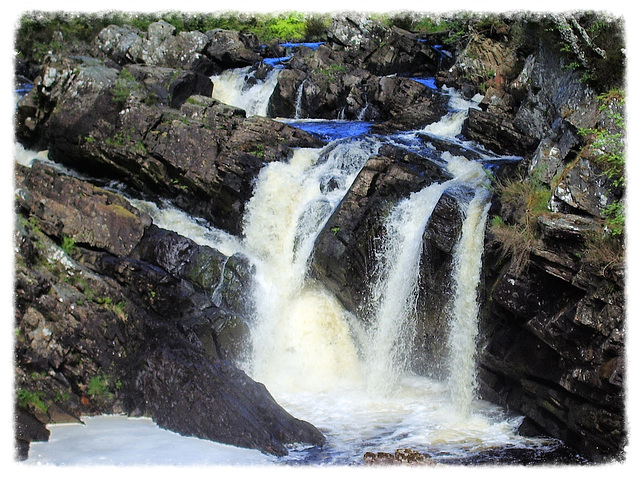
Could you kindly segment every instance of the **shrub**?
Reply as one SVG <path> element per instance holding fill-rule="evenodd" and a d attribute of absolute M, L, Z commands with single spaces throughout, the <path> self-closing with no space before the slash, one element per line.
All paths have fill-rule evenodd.
<path fill-rule="evenodd" d="M 87 395 L 96 399 L 104 399 L 112 397 L 113 395 L 110 391 L 108 386 L 109 382 L 109 378 L 105 376 L 96 375 L 90 379 L 87 389 Z"/>
<path fill-rule="evenodd" d="M 48 407 L 44 401 L 41 397 L 42 393 L 40 392 L 36 392 L 25 389 L 20 389 L 17 391 L 17 395 L 18 405 L 22 408 L 27 409 L 31 408 L 35 410 L 39 411 L 45 414 L 48 412 Z"/>

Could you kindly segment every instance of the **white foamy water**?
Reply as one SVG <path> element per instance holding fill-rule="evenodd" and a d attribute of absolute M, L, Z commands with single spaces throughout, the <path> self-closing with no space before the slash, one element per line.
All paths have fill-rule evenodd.
<path fill-rule="evenodd" d="M 430 134 L 440 138 L 453 139 L 461 133 L 464 122 L 468 115 L 469 108 L 478 108 L 478 104 L 483 96 L 477 96 L 467 100 L 454 90 L 444 87 L 450 97 L 449 100 L 449 107 L 450 111 L 439 121 L 426 126 L 420 132 Z"/>
<path fill-rule="evenodd" d="M 110 415 L 109 416 L 87 417 L 82 419 L 85 424 L 60 424 L 47 426 L 51 433 L 49 442 L 32 442 L 29 457 L 23 465 L 92 466 L 118 465 L 123 466 L 203 466 L 210 465 L 222 466 L 271 465 L 274 458 L 254 450 L 225 445 L 192 437 L 186 437 L 159 427 L 149 418 L 129 418 L 124 416 Z"/>
<path fill-rule="evenodd" d="M 251 67 L 242 67 L 244 68 L 226 70 L 219 75 L 212 76 L 211 79 L 214 85 L 212 97 L 223 103 L 241 108 L 247 113 L 247 116 L 267 116 L 268 104 L 278 79 L 278 70 L 274 69 L 269 72 L 264 80 L 256 80 L 252 85 L 246 82 L 252 76 Z"/>
<path fill-rule="evenodd" d="M 345 193 L 371 151 L 367 148 L 357 161 L 346 157 L 364 146 L 347 142 L 329 151 L 331 161 L 322 162 L 323 152 L 300 150 L 289 163 L 267 165 L 260 175 L 245 217 L 245 247 L 257 264 L 256 315 L 253 332 L 253 361 L 247 368 L 253 378 L 264 383 L 278 401 L 291 413 L 316 425 L 327 435 L 329 443 L 320 454 L 305 449 L 291 454 L 291 461 L 306 461 L 315 454 L 327 463 L 358 462 L 366 450 L 392 451 L 404 447 L 417 448 L 445 458 L 462 458 L 472 450 L 499 445 L 528 447 L 534 443 L 515 434 L 520 419 L 506 417 L 501 410 L 474 398 L 474 381 L 458 381 L 462 394 L 452 393 L 450 384 L 415 376 L 404 367 L 404 341 L 410 337 L 415 319 L 415 301 L 423 232 L 439 198 L 445 190 L 463 184 L 478 191 L 477 198 L 468 207 L 459 252 L 464 251 L 470 237 L 475 238 L 486 219 L 487 194 L 481 194 L 486 177 L 480 164 L 449 155 L 442 158 L 455 178 L 443 184 L 433 184 L 398 204 L 389 217 L 386 230 L 387 246 L 380 256 L 385 263 L 373 296 L 377 314 L 364 320 L 374 326 L 368 330 L 327 291 L 306 277 L 306 267 L 313 240 L 339 200 Z M 470 275 L 468 279 L 456 281 L 457 295 L 474 304 L 478 278 Z M 473 335 L 464 349 L 455 350 L 463 365 L 473 361 L 475 339 Z M 460 308 L 452 318 L 452 323 L 477 322 L 473 312 Z M 459 263 L 477 265 L 482 252 L 475 249 L 460 257 Z M 450 374 L 475 378 L 475 373 L 455 366 Z M 463 398 L 463 407 L 452 401 L 452 396 Z M 327 185 L 340 186 L 328 194 Z M 456 275 L 468 275 L 466 270 L 458 269 Z M 458 121 L 446 116 L 444 123 Z"/>
<path fill-rule="evenodd" d="M 48 163 L 52 163 L 51 162 L 48 157 L 48 151 L 44 150 L 38 152 L 26 149 L 23 146 L 16 142 L 14 145 L 14 153 L 13 153 L 15 162 L 19 164 L 24 166 L 31 167 L 34 161 L 39 161 Z"/>
<path fill-rule="evenodd" d="M 479 309 L 477 298 L 477 290 L 480 283 L 485 226 L 490 205 L 489 201 L 490 195 L 482 185 L 486 177 L 479 164 L 457 157 L 450 160 L 449 165 L 460 172 L 460 176 L 476 187 L 474 198 L 470 202 L 466 211 L 466 217 L 462 227 L 461 237 L 454 252 L 454 298 L 451 316 L 449 338 L 448 342 L 450 354 L 448 363 L 450 395 L 458 413 L 462 417 L 468 416 L 475 396 L 476 382 L 475 356 Z M 471 165 L 472 168 L 459 166 L 461 164 Z"/>
<path fill-rule="evenodd" d="M 403 373 L 408 359 L 407 355 L 408 347 L 415 333 L 416 304 L 420 274 L 420 259 L 423 241 L 422 236 L 433 211 L 446 188 L 447 184 L 432 184 L 402 201 L 393 209 L 385 225 L 384 246 L 379 253 L 378 264 L 379 273 L 377 281 L 373 287 L 370 302 L 375 307 L 375 317 L 370 338 L 365 347 L 368 381 L 372 392 L 384 395 L 394 387 L 399 375 Z"/>
<path fill-rule="evenodd" d="M 253 360 L 247 368 L 255 379 L 268 385 L 273 391 L 324 391 L 337 385 L 357 381 L 360 375 L 357 351 L 350 334 L 348 315 L 334 297 L 322 287 L 306 280 L 307 262 L 316 237 L 365 162 L 380 147 L 377 142 L 364 139 L 330 146 L 324 152 L 314 149 L 299 149 L 289 162 L 269 164 L 259 174 L 254 194 L 246 209 L 244 229 L 246 250 L 255 262 L 257 270 L 254 297 L 256 313 L 252 335 L 253 341 Z"/>

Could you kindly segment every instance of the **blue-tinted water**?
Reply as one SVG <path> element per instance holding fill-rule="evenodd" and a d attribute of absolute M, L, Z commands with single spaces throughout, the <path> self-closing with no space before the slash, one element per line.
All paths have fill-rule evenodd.
<path fill-rule="evenodd" d="M 291 120 L 285 119 L 284 121 L 290 125 L 305 131 L 323 140 L 328 142 L 339 139 L 363 135 L 367 134 L 375 123 L 364 121 L 330 120 Z"/>
<path fill-rule="evenodd" d="M 284 68 L 284 62 L 290 60 L 291 56 L 287 56 L 283 57 L 277 57 L 267 58 L 263 59 L 263 62 L 275 68 Z"/>
<path fill-rule="evenodd" d="M 411 79 L 415 81 L 424 85 L 433 90 L 438 90 L 438 87 L 436 86 L 435 79 L 434 77 L 411 77 Z"/>
<path fill-rule="evenodd" d="M 300 42 L 298 43 L 289 42 L 281 44 L 282 47 L 287 48 L 295 48 L 300 46 L 304 46 L 313 49 L 311 50 L 316 50 L 320 45 L 324 43 L 325 42 Z"/>

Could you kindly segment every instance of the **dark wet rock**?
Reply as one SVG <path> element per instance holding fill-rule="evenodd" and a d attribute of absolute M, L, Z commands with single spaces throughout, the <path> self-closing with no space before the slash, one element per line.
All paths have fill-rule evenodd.
<path fill-rule="evenodd" d="M 390 133 L 401 130 L 418 130 L 441 119 L 448 112 L 448 102 L 446 97 L 436 93 L 427 87 L 409 78 L 395 77 L 382 77 L 378 84 L 379 89 L 371 97 L 372 104 L 379 112 L 386 112 L 383 123 L 374 125 L 372 131 L 378 133 Z"/>
<path fill-rule="evenodd" d="M 328 41 L 316 49 L 300 48 L 287 63 L 287 68 L 279 73 L 279 81 L 270 102 L 270 116 L 310 118 L 377 120 L 395 120 L 386 125 L 387 130 L 418 128 L 439 119 L 446 110 L 441 99 L 425 86 L 395 74 L 433 73 L 437 67 L 439 56 L 428 44 L 419 40 L 415 35 L 397 28 L 389 28 L 377 22 L 352 14 L 336 16 L 328 35 Z"/>
<path fill-rule="evenodd" d="M 270 103 L 270 114 L 274 116 L 309 118 L 314 118 L 389 121 L 378 129 L 381 133 L 404 129 L 419 128 L 438 120 L 447 110 L 446 100 L 427 87 L 408 78 L 398 77 L 378 77 L 366 71 L 347 64 L 333 63 L 321 63 L 309 71 L 293 68 L 295 63 L 291 63 L 292 68 L 284 70 L 279 75 L 279 80 Z M 321 54 L 328 48 L 321 46 L 314 54 Z"/>
<path fill-rule="evenodd" d="M 165 342 L 146 356 L 139 367 L 136 384 L 144 399 L 144 405 L 140 405 L 140 409 L 151 416 L 161 426 L 185 435 L 198 437 L 248 448 L 256 448 L 265 453 L 281 456 L 289 453 L 286 444 L 299 443 L 322 445 L 325 439 L 319 431 L 306 422 L 295 419 L 278 406 L 262 384 L 254 382 L 240 370 L 227 363 L 221 362 L 213 363 L 189 348 L 175 342 Z"/>
<path fill-rule="evenodd" d="M 180 74 L 172 81 L 169 87 L 170 103 L 171 108 L 178 108 L 186 102 L 191 97 L 200 95 L 210 97 L 213 91 L 213 84 L 209 77 L 201 73 L 192 71 L 188 71 Z"/>
<path fill-rule="evenodd" d="M 51 432 L 37 419 L 30 412 L 18 407 L 15 410 L 15 428 L 16 450 L 16 460 L 20 461 L 27 460 L 31 441 L 36 441 L 41 442 L 48 441 Z"/>
<path fill-rule="evenodd" d="M 526 129 L 519 130 L 513 125 L 511 116 L 502 112 L 498 109 L 493 109 L 487 112 L 475 109 L 470 109 L 468 118 L 465 124 L 463 131 L 466 137 L 479 143 L 498 154 L 507 154 L 524 155 L 529 153 L 535 149 L 540 140 L 525 133 Z"/>

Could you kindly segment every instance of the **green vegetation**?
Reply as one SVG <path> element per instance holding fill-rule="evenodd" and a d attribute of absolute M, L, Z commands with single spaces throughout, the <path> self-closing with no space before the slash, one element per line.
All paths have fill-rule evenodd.
<path fill-rule="evenodd" d="M 610 179 L 613 189 L 622 189 L 626 186 L 625 163 L 626 154 L 625 133 L 625 123 L 623 115 L 620 110 L 624 106 L 625 100 L 624 93 L 618 89 L 613 89 L 597 97 L 600 102 L 600 111 L 605 113 L 608 125 L 607 127 L 580 129 L 579 133 L 586 138 L 588 146 L 595 155 L 596 162 L 606 176 Z M 605 207 L 602 212 L 606 219 L 608 232 L 613 236 L 619 236 L 624 233 L 625 217 L 625 210 L 622 198 L 618 198 Z M 615 196 L 613 191 L 609 190 L 611 194 Z"/>
<path fill-rule="evenodd" d="M 129 25 L 142 31 L 146 31 L 151 23 L 163 20 L 176 27 L 176 33 L 192 31 L 204 32 L 218 28 L 253 32 L 262 43 L 274 40 L 285 41 L 320 41 L 325 39 L 327 29 L 331 23 L 331 14 L 288 12 L 271 14 L 231 12 L 223 13 L 187 13 L 175 12 L 139 13 L 117 12 L 91 13 L 43 12 L 35 11 L 26 14 L 21 18 L 16 32 L 15 45 L 18 55 L 41 61 L 49 51 L 56 51 L 62 47 L 61 36 L 65 45 L 90 43 L 101 30 L 110 25 Z"/>
<path fill-rule="evenodd" d="M 42 398 L 43 394 L 42 392 L 32 391 L 25 389 L 19 389 L 17 392 L 17 396 L 18 404 L 20 407 L 28 410 L 31 409 L 38 411 L 45 414 L 48 412 L 48 407 Z"/>
<path fill-rule="evenodd" d="M 623 24 L 621 19 L 609 17 L 595 12 L 586 11 L 569 14 L 549 15 L 543 22 L 545 32 L 550 33 L 554 36 L 560 52 L 565 58 L 565 70 L 574 71 L 580 76 L 580 80 L 599 91 L 604 91 L 615 87 L 624 78 L 625 64 L 625 45 Z"/>
<path fill-rule="evenodd" d="M 76 251 L 75 242 L 74 238 L 66 236 L 64 236 L 62 240 L 61 247 L 64 252 L 69 256 L 73 256 Z"/>
<path fill-rule="evenodd" d="M 138 82 L 129 71 L 125 67 L 120 73 L 115 85 L 112 90 L 113 97 L 116 102 L 123 102 L 127 101 L 130 96 L 133 92 L 139 88 L 139 84 Z"/>
<path fill-rule="evenodd" d="M 495 192 L 500 195 L 503 205 L 508 205 L 509 217 L 508 221 L 498 216 L 492 217 L 490 228 L 496 240 L 500 243 L 503 255 L 512 258 L 512 264 L 516 274 L 522 272 L 528 261 L 530 252 L 539 235 L 538 226 L 538 216 L 551 214 L 548 207 L 551 196 L 551 188 L 538 179 L 539 175 L 535 173 L 527 177 L 522 176 L 517 178 L 498 182 L 494 185 Z"/>
<path fill-rule="evenodd" d="M 94 399 L 103 400 L 109 399 L 113 397 L 113 393 L 109 389 L 110 380 L 108 376 L 96 375 L 90 379 L 87 388 L 87 396 Z"/>
<path fill-rule="evenodd" d="M 339 73 L 346 72 L 346 66 L 341 64 L 331 64 L 326 67 L 322 68 L 323 67 L 318 67 L 313 69 L 313 73 L 322 75 L 328 78 L 328 80 L 333 81 Z"/>
<path fill-rule="evenodd" d="M 258 143 L 250 153 L 255 156 L 259 157 L 260 158 L 264 158 L 265 154 L 265 149 L 264 145 Z"/>

